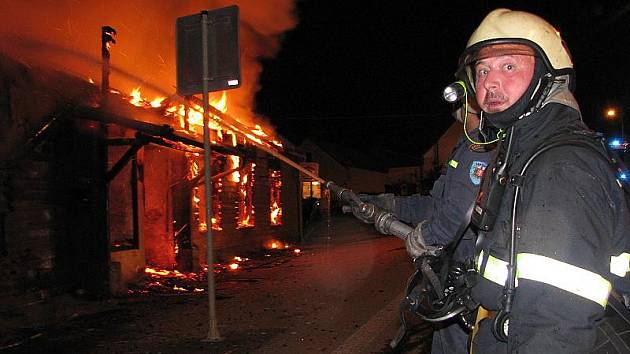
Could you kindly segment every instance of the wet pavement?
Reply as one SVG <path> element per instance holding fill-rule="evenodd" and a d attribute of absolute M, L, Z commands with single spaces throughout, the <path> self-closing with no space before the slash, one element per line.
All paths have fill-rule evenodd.
<path fill-rule="evenodd" d="M 388 344 L 398 331 L 398 304 L 403 295 L 406 281 L 413 269 L 402 242 L 397 238 L 380 235 L 369 225 L 360 223 L 350 216 L 340 216 L 322 224 L 310 232 L 310 241 L 302 246 L 299 255 L 290 251 L 262 252 L 257 259 L 253 257 L 237 270 L 223 272 L 216 277 L 216 303 L 218 330 L 222 340 L 217 342 L 204 341 L 208 335 L 208 293 L 194 290 L 204 286 L 203 279 L 184 280 L 177 284 L 190 291 L 137 291 L 128 297 L 96 302 L 81 302 L 77 300 L 66 300 L 57 304 L 57 309 L 65 309 L 70 314 L 64 322 L 45 328 L 29 328 L 16 335 L 15 340 L 4 345 L 2 353 L 282 353 L 390 353 Z M 408 317 L 413 334 L 401 353 L 427 353 L 430 347 L 431 327 L 414 318 Z"/>

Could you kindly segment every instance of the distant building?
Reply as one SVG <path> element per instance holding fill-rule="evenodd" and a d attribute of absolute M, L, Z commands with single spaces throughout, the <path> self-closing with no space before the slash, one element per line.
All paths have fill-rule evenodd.
<path fill-rule="evenodd" d="M 454 122 L 440 137 L 437 142 L 428 149 L 423 155 L 422 174 L 423 177 L 422 192 L 428 192 L 432 187 L 433 182 L 439 175 L 441 171 L 445 166 L 455 146 L 463 134 L 462 124 L 458 122 Z"/>
<path fill-rule="evenodd" d="M 299 145 L 299 149 L 306 153 L 307 160 L 319 162 L 319 175 L 325 179 L 331 180 L 358 193 L 378 194 L 383 193 L 393 193 L 397 195 L 409 195 L 417 193 L 427 193 L 431 188 L 433 183 L 446 163 L 462 133 L 462 127 L 460 123 L 453 123 L 427 151 L 422 156 L 421 163 L 415 166 L 409 166 L 407 162 L 401 162 L 400 156 L 380 151 L 372 151 L 368 153 L 349 148 L 336 143 L 328 142 L 317 142 L 307 139 Z"/>

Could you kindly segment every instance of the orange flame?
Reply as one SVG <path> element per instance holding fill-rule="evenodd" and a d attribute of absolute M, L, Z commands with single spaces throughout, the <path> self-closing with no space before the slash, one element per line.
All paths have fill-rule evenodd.
<path fill-rule="evenodd" d="M 281 199 L 281 194 L 282 178 L 281 171 L 277 170 L 270 170 L 270 184 L 270 221 L 271 225 L 282 225 L 282 209 L 280 205 Z"/>
<path fill-rule="evenodd" d="M 228 170 L 230 170 L 239 167 L 240 165 L 241 158 L 238 156 L 233 155 L 229 155 L 228 164 Z M 240 173 L 239 171 L 236 171 L 229 175 L 228 180 L 234 182 L 240 182 L 241 178 Z"/>
<path fill-rule="evenodd" d="M 285 243 L 279 240 L 272 239 L 267 241 L 263 244 L 263 248 L 268 249 L 279 249 L 286 248 L 286 247 Z"/>
<path fill-rule="evenodd" d="M 247 168 L 241 170 L 244 172 L 238 184 L 239 191 L 237 205 L 237 228 L 253 227 L 255 226 L 254 219 L 255 212 L 253 202 L 254 171 L 256 165 L 253 163 L 249 163 Z"/>

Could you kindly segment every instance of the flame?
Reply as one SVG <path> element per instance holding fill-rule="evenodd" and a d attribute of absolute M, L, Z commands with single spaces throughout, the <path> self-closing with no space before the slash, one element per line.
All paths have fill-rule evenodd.
<path fill-rule="evenodd" d="M 263 244 L 263 248 L 268 249 L 281 249 L 286 248 L 285 245 L 285 243 L 279 240 L 272 239 L 267 241 Z"/>
<path fill-rule="evenodd" d="M 160 107 L 162 103 L 166 98 L 167 97 L 157 97 L 155 98 L 149 102 L 149 104 L 150 106 L 155 108 Z"/>
<path fill-rule="evenodd" d="M 139 107 L 142 107 L 142 104 L 143 100 L 141 96 L 140 87 L 136 87 L 131 91 L 130 96 L 131 97 L 129 101 L 132 104 Z"/>
<path fill-rule="evenodd" d="M 230 170 L 239 167 L 240 165 L 241 158 L 238 156 L 233 155 L 229 155 L 228 158 L 228 170 Z M 236 171 L 229 175 L 228 180 L 234 182 L 240 182 L 241 178 L 240 173 L 239 171 Z"/>
<path fill-rule="evenodd" d="M 250 130 L 253 131 L 251 132 L 259 136 L 265 137 L 269 136 L 262 130 L 262 127 L 260 125 L 256 124 L 254 129 Z"/>
<path fill-rule="evenodd" d="M 211 101 L 210 104 L 222 112 L 225 113 L 227 112 L 227 95 L 225 90 L 223 91 L 220 99 L 215 101 Z"/>
<path fill-rule="evenodd" d="M 243 169 L 243 174 L 238 184 L 239 194 L 238 192 L 237 211 L 237 228 L 253 227 L 255 226 L 254 217 L 255 212 L 253 202 L 254 173 L 255 165 L 254 163 L 249 163 L 247 168 Z"/>
<path fill-rule="evenodd" d="M 270 221 L 271 225 L 282 225 L 282 209 L 280 205 L 281 200 L 281 196 L 282 176 L 281 171 L 277 170 L 270 170 L 269 184 L 270 186 Z"/>
<path fill-rule="evenodd" d="M 150 275 L 151 276 L 163 276 L 183 278 L 187 277 L 186 275 L 176 270 L 170 270 L 160 269 L 160 270 L 150 267 L 145 267 L 144 271 L 145 273 Z"/>
<path fill-rule="evenodd" d="M 160 96 L 153 99 L 149 100 L 143 97 L 142 96 L 140 87 L 135 87 L 130 93 L 129 102 L 134 105 L 140 107 L 151 107 L 155 108 L 160 107 L 162 103 L 166 98 Z"/>
<path fill-rule="evenodd" d="M 282 210 L 278 205 L 278 204 L 274 202 L 271 206 L 270 219 L 272 225 L 279 225 L 280 223 L 280 219 L 282 215 Z"/>
<path fill-rule="evenodd" d="M 293 252 L 297 254 L 301 253 L 301 250 L 298 248 L 294 249 Z"/>
<path fill-rule="evenodd" d="M 235 263 L 231 263 L 230 265 L 229 263 L 229 267 L 231 270 L 235 270 L 239 268 L 239 264 Z"/>
<path fill-rule="evenodd" d="M 219 116 L 210 114 L 210 118 L 208 122 L 211 133 L 210 140 L 212 144 L 229 144 L 236 147 L 238 143 L 237 133 L 244 137 L 243 144 L 249 142 L 257 145 L 268 146 L 274 145 L 276 147 L 282 149 L 283 147 L 282 143 L 263 130 L 261 124 L 256 124 L 252 127 L 234 118 L 235 124 L 224 121 Z M 183 132 L 194 135 L 199 135 L 203 134 L 203 111 L 202 107 L 194 103 L 185 104 L 170 103 L 164 107 L 163 111 L 165 117 L 172 119 L 175 126 L 179 126 Z M 167 98 L 161 96 L 150 99 L 143 97 L 140 86 L 132 89 L 128 98 L 129 103 L 139 107 L 150 108 L 158 108 L 163 106 Z M 209 104 L 222 113 L 228 112 L 228 106 L 227 91 L 222 91 L 220 97 L 216 98 L 209 97 Z M 111 89 L 113 93 L 119 94 L 121 92 Z"/>

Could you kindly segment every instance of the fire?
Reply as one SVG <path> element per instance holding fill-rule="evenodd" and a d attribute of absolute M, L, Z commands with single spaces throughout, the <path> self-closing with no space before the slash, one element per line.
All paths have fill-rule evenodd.
<path fill-rule="evenodd" d="M 280 218 L 282 215 L 282 210 L 275 201 L 271 206 L 271 210 L 270 217 L 272 225 L 276 225 L 280 224 Z"/>
<path fill-rule="evenodd" d="M 150 267 L 145 267 L 144 272 L 149 275 L 153 277 L 157 277 L 161 276 L 166 277 L 175 277 L 182 278 L 186 277 L 186 275 L 176 270 L 166 270 L 162 269 L 160 270 Z"/>
<path fill-rule="evenodd" d="M 149 102 L 149 104 L 150 106 L 155 108 L 160 107 L 162 103 L 166 98 L 167 97 L 157 97 L 155 98 Z"/>
<path fill-rule="evenodd" d="M 269 178 L 270 192 L 270 221 L 271 225 L 282 225 L 282 209 L 280 205 L 281 201 L 281 197 L 282 177 L 281 171 L 277 170 L 270 170 Z"/>
<path fill-rule="evenodd" d="M 165 117 L 172 119 L 175 126 L 179 126 L 182 132 L 194 135 L 203 135 L 203 111 L 198 99 L 186 104 L 167 102 L 167 98 L 162 96 L 151 99 L 143 97 L 140 87 L 134 87 L 128 97 L 129 103 L 139 107 L 156 109 L 161 108 Z M 211 133 L 210 138 L 211 144 L 221 144 L 237 146 L 238 142 L 238 135 L 242 136 L 244 145 L 248 142 L 264 147 L 274 146 L 283 149 L 282 143 L 263 130 L 261 124 L 256 124 L 252 127 L 234 118 L 229 118 L 227 122 L 223 117 L 211 113 L 208 123 Z M 225 114 L 228 110 L 227 91 L 222 91 L 220 97 L 209 98 L 209 105 L 220 112 Z M 110 89 L 112 93 L 120 94 L 118 90 Z"/>
<path fill-rule="evenodd" d="M 140 87 L 137 87 L 133 89 L 130 94 L 130 103 L 136 106 L 142 107 L 142 104 L 143 100 L 141 96 L 140 89 Z"/>
<path fill-rule="evenodd" d="M 129 98 L 129 102 L 134 105 L 140 107 L 151 107 L 155 108 L 160 107 L 162 103 L 167 97 L 156 97 L 150 101 L 142 96 L 140 87 L 135 87 L 130 93 Z"/>
<path fill-rule="evenodd" d="M 240 167 L 241 158 L 238 156 L 233 155 L 229 155 L 228 164 L 227 170 L 229 170 Z M 241 178 L 239 171 L 236 171 L 229 175 L 228 180 L 234 182 L 240 182 Z"/>
<path fill-rule="evenodd" d="M 279 240 L 278 240 L 272 239 L 274 240 L 270 240 L 266 241 L 263 245 L 263 248 L 268 249 L 272 249 L 274 250 L 279 249 L 283 249 L 288 247 L 288 245 L 285 245 L 285 243 Z"/>
<path fill-rule="evenodd" d="M 231 270 L 235 270 L 239 268 L 239 264 L 235 263 L 231 263 L 230 265 L 229 263 L 229 267 Z"/>
<path fill-rule="evenodd" d="M 260 125 L 256 124 L 254 129 L 251 130 L 253 133 L 259 136 L 265 137 L 269 136 L 262 130 L 262 127 Z"/>
<path fill-rule="evenodd" d="M 255 227 L 254 216 L 255 212 L 253 202 L 254 173 L 255 165 L 254 163 L 249 163 L 248 168 L 243 169 L 244 172 L 238 185 L 239 193 L 238 192 L 237 213 L 237 228 Z"/>

